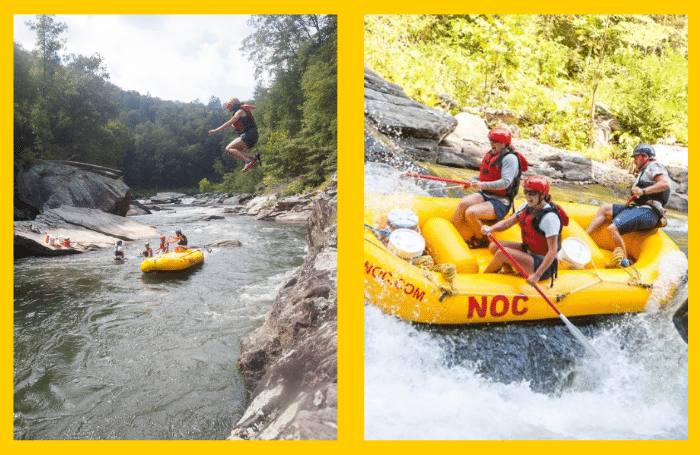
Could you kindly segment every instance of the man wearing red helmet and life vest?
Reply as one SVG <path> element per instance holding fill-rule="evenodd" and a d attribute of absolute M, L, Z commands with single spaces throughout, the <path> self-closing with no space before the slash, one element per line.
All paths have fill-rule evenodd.
<path fill-rule="evenodd" d="M 503 246 L 528 274 L 527 281 L 530 285 L 534 285 L 539 281 L 556 276 L 558 267 L 557 254 L 560 247 L 560 240 L 562 228 L 568 224 L 568 217 L 561 207 L 552 202 L 549 194 L 550 184 L 547 177 L 536 175 L 532 175 L 525 180 L 523 184 L 526 202 L 518 208 L 513 215 L 490 226 L 484 225 L 481 230 L 484 235 L 505 230 L 518 223 L 521 229 L 522 242 L 506 241 L 501 242 Z M 496 273 L 503 267 L 512 272 L 508 258 L 495 244 L 491 244 L 489 248 L 494 255 L 492 262 L 484 269 L 484 273 Z"/>
<path fill-rule="evenodd" d="M 258 138 L 258 133 L 257 126 L 251 111 L 252 109 L 256 109 L 256 106 L 241 103 L 237 98 L 232 98 L 225 106 L 232 115 L 231 119 L 216 129 L 208 131 L 210 136 L 227 128 L 232 127 L 240 135 L 225 148 L 229 156 L 234 156 L 242 159 L 245 163 L 243 170 L 244 173 L 251 169 L 255 164 L 262 165 L 259 153 L 251 153 L 244 151 L 256 145 Z"/>
<path fill-rule="evenodd" d="M 168 245 L 169 245 L 167 241 L 166 240 L 165 236 L 160 236 L 160 243 L 159 247 L 155 250 L 155 253 L 167 253 L 169 248 Z"/>
<path fill-rule="evenodd" d="M 470 183 L 470 187 L 479 191 L 463 198 L 458 205 L 451 219 L 452 223 L 465 240 L 470 248 L 479 248 L 486 247 L 489 243 L 486 237 L 481 236 L 482 221 L 498 221 L 504 218 L 511 207 L 514 199 L 517 194 L 521 173 L 527 171 L 528 164 L 524 157 L 511 146 L 511 134 L 508 129 L 499 127 L 491 130 L 488 135 L 492 150 L 488 151 L 481 162 L 479 179 Z"/>
<path fill-rule="evenodd" d="M 613 219 L 608 229 L 613 240 L 622 251 L 623 258 L 620 264 L 623 268 L 631 265 L 627 255 L 624 241 L 621 236 L 629 232 L 653 229 L 664 225 L 665 206 L 670 196 L 670 188 L 668 172 L 664 166 L 655 160 L 655 152 L 652 146 L 647 144 L 640 144 L 633 150 L 633 159 L 638 171 L 637 178 L 633 184 L 630 199 L 626 205 L 618 204 L 603 204 L 599 209 L 587 229 L 589 235 L 602 226 L 606 219 Z"/>

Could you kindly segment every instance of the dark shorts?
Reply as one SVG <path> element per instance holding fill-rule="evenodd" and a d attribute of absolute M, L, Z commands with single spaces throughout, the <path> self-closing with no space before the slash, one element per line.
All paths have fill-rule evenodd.
<path fill-rule="evenodd" d="M 499 200 L 488 194 L 480 190 L 479 193 L 483 198 L 485 202 L 491 203 L 494 209 L 496 216 L 495 221 L 499 221 L 503 219 L 506 215 L 510 207 L 504 204 Z"/>
<path fill-rule="evenodd" d="M 251 128 L 242 133 L 240 137 L 246 145 L 250 148 L 256 144 L 258 140 L 258 132 L 257 128 Z"/>
<path fill-rule="evenodd" d="M 555 259 L 548 269 L 544 272 L 540 278 L 540 281 L 547 279 L 553 276 L 553 275 L 557 269 L 558 261 Z M 529 252 L 532 257 L 534 261 L 533 270 L 537 270 L 543 262 L 544 257 L 540 255 L 535 253 Z"/>
<path fill-rule="evenodd" d="M 620 204 L 614 204 L 612 211 L 613 218 L 612 222 L 617 227 L 619 234 L 624 234 L 635 231 L 640 231 L 652 229 L 656 227 L 659 221 L 659 216 L 652 208 L 644 206 L 638 206 L 630 207 Z"/>

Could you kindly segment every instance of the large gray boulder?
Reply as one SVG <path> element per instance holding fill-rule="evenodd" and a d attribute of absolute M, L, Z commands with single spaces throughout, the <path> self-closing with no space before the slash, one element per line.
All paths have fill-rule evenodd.
<path fill-rule="evenodd" d="M 129 209 L 131 195 L 129 187 L 121 181 L 106 177 L 90 171 L 64 164 L 48 162 L 31 165 L 27 170 L 19 170 L 16 175 L 15 197 L 23 204 L 33 207 L 40 212 L 44 212 L 52 208 L 57 208 L 63 205 L 77 207 L 96 209 L 119 216 L 126 216 Z"/>
<path fill-rule="evenodd" d="M 365 93 L 364 97 L 365 111 L 365 117 L 374 123 L 378 130 L 385 134 L 399 138 L 408 138 L 427 139 L 439 143 L 457 127 L 457 120 L 447 113 L 426 106 L 409 98 L 398 85 L 389 83 L 365 66 Z"/>

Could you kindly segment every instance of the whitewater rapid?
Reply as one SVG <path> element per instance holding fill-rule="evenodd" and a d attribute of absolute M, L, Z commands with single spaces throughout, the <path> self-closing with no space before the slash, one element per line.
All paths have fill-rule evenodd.
<path fill-rule="evenodd" d="M 468 339 L 470 327 L 448 332 L 435 331 L 385 314 L 366 301 L 364 311 L 364 375 L 365 440 L 533 440 L 545 439 L 608 440 L 684 440 L 688 438 L 688 349 L 671 322 L 673 310 L 687 298 L 687 283 L 680 287 L 671 303 L 661 308 L 651 305 L 646 313 L 619 316 L 598 328 L 589 340 L 603 357 L 598 360 L 583 356 L 566 370 L 552 372 L 562 378 L 562 387 L 545 393 L 536 391 L 529 380 L 502 381 L 481 374 L 478 362 L 454 361 L 461 353 L 454 348 L 458 341 Z M 397 200 L 408 195 L 428 195 L 426 191 L 387 166 L 368 163 L 365 168 L 365 193 L 382 193 L 396 195 Z M 686 256 L 670 261 L 667 269 L 672 276 L 687 272 Z M 687 224 L 675 227 L 687 233 Z M 544 364 L 537 368 L 554 368 Z"/>

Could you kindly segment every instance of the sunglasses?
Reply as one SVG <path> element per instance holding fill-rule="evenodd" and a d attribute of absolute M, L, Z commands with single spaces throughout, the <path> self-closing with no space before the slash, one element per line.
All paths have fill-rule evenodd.
<path fill-rule="evenodd" d="M 526 190 L 524 191 L 525 195 L 531 196 L 535 196 L 541 193 L 537 192 L 539 191 L 531 190 Z"/>

